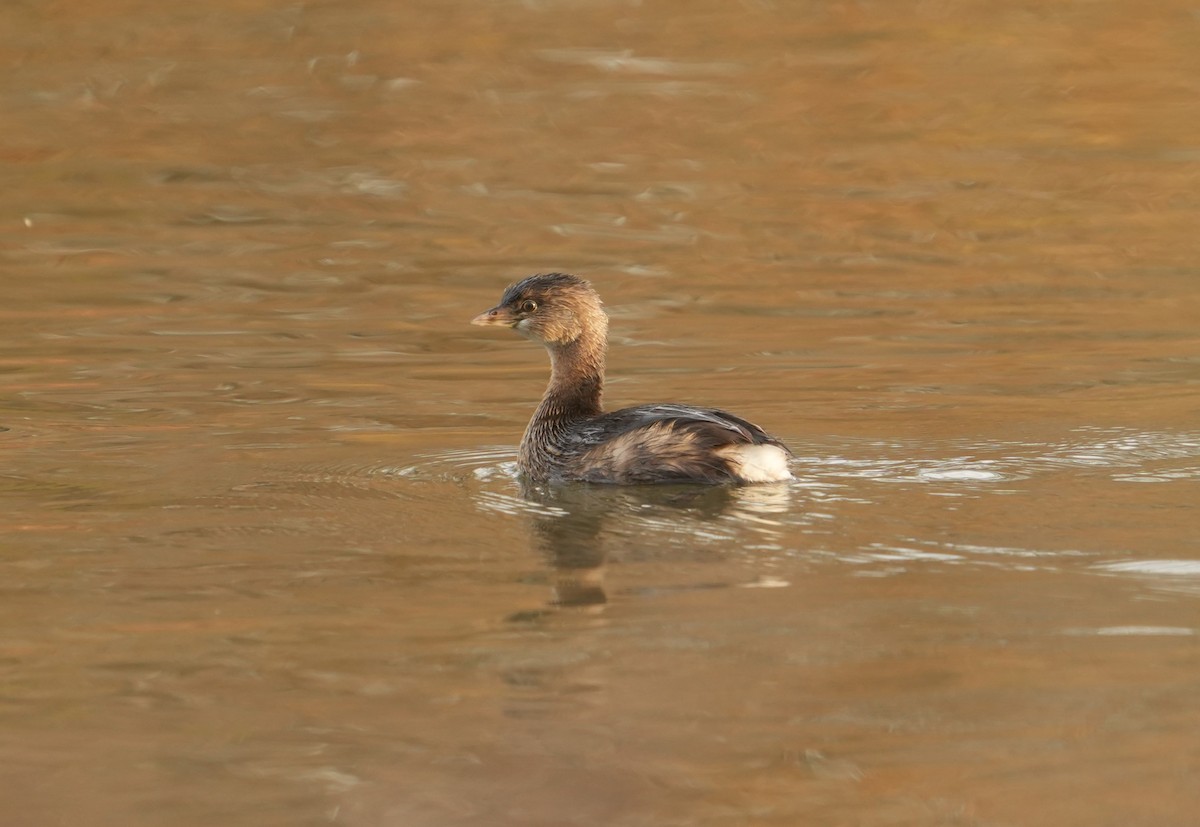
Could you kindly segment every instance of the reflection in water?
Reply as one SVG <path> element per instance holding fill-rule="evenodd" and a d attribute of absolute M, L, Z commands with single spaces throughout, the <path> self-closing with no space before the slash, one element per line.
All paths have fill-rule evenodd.
<path fill-rule="evenodd" d="M 604 587 L 604 566 L 610 555 L 627 558 L 638 551 L 653 554 L 655 543 L 684 543 L 698 536 L 709 537 L 727 530 L 717 522 L 724 517 L 760 522 L 788 507 L 789 495 L 786 484 L 747 486 L 676 485 L 618 486 L 533 484 L 521 481 L 521 497 L 536 507 L 528 510 L 536 548 L 555 574 L 553 605 L 566 607 L 601 606 L 608 600 Z"/>
<path fill-rule="evenodd" d="M 553 504 L 555 511 L 531 515 L 531 522 L 535 544 L 554 574 L 552 604 L 567 607 L 602 606 L 607 600 L 603 580 L 605 557 L 601 536 L 609 506 L 596 498 L 580 496 L 587 491 L 580 486 L 563 487 L 544 485 L 522 484 L 522 496 L 543 506 Z"/>

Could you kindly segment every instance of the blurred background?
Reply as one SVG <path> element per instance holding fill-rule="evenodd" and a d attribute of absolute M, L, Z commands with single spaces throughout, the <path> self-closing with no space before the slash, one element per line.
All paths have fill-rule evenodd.
<path fill-rule="evenodd" d="M 1200 11 L 1185 2 L 816 2 L 635 0 L 207 2 L 9 0 L 0 6 L 0 493 L 0 820 L 6 825 L 655 825 L 1192 825 L 1200 808 L 1200 547 Z M 794 484 L 740 489 L 537 488 L 515 478 L 515 446 L 547 378 L 545 354 L 515 335 L 467 326 L 512 280 L 551 269 L 583 274 L 599 288 L 612 317 L 609 406 L 669 400 L 728 407 L 783 438 L 796 452 Z"/>

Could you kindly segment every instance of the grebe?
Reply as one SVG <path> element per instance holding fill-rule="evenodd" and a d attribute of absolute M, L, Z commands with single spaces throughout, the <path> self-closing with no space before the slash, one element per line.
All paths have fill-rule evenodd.
<path fill-rule="evenodd" d="M 791 454 L 783 443 L 746 420 L 720 410 L 669 403 L 645 405 L 604 413 L 601 404 L 609 321 L 597 293 L 588 282 L 571 274 L 553 273 L 533 275 L 507 287 L 498 305 L 474 318 L 471 324 L 509 327 L 546 347 L 551 361 L 551 381 L 522 438 L 517 467 L 531 481 L 576 481 L 623 484 L 664 483 L 763 483 L 792 479 L 787 463 Z"/>

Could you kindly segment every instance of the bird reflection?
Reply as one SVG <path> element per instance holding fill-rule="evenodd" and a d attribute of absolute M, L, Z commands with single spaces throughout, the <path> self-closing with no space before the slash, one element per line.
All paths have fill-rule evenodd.
<path fill-rule="evenodd" d="M 551 606 L 584 608 L 599 612 L 608 601 L 604 578 L 606 560 L 611 556 L 649 550 L 692 537 L 700 526 L 712 523 L 728 514 L 784 510 L 788 499 L 787 485 L 746 487 L 686 485 L 618 487 L 614 486 L 538 484 L 523 482 L 520 495 L 536 508 L 530 510 L 534 545 L 554 574 Z"/>

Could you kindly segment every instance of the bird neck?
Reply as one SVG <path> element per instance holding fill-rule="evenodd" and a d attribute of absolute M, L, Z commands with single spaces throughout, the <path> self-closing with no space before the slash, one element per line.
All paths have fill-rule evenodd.
<path fill-rule="evenodd" d="M 551 376 L 549 384 L 538 407 L 530 421 L 521 442 L 518 463 L 523 472 L 537 478 L 549 478 L 561 463 L 561 456 L 575 424 L 596 416 L 602 412 L 601 402 L 603 385 L 606 344 L 605 329 L 587 330 L 577 340 L 564 344 L 547 344 L 551 365 Z"/>
<path fill-rule="evenodd" d="M 535 418 L 550 419 L 575 419 L 598 415 L 602 410 L 602 395 L 604 378 L 606 343 L 603 333 L 588 331 L 568 344 L 548 346 L 551 363 L 551 378 Z"/>

